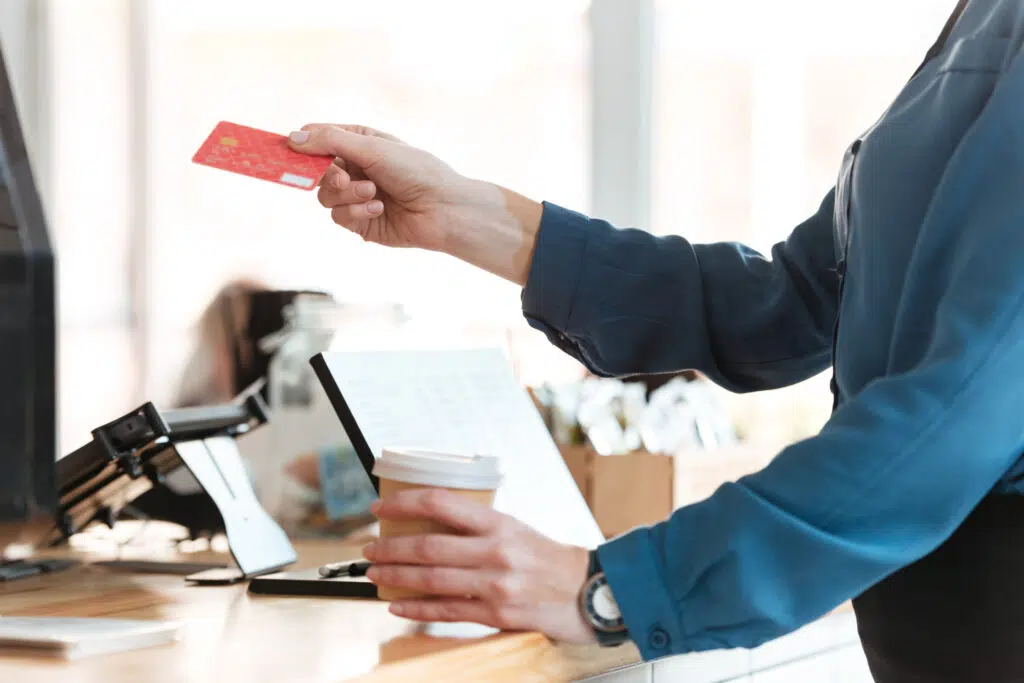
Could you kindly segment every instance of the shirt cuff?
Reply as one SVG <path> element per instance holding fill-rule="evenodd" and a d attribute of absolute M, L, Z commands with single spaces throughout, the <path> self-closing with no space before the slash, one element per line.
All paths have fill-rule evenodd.
<path fill-rule="evenodd" d="M 522 294 L 523 314 L 533 323 L 540 323 L 539 327 L 564 332 L 567 328 L 579 283 L 587 240 L 588 217 L 544 201 L 542 217 L 527 282 Z"/>
<path fill-rule="evenodd" d="M 638 528 L 598 548 L 598 555 L 601 565 L 629 632 L 630 637 L 636 644 L 644 660 L 647 661 L 684 652 L 682 628 L 673 609 L 675 603 L 668 591 L 661 572 L 659 559 L 655 551 L 654 528 Z"/>

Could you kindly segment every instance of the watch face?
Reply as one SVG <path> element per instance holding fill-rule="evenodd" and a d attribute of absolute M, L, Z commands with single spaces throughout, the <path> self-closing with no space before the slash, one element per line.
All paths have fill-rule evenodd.
<path fill-rule="evenodd" d="M 610 587 L 606 582 L 602 582 L 595 590 L 592 599 L 592 605 L 595 613 L 604 620 L 614 622 L 621 619 L 621 613 L 612 595 Z"/>
<path fill-rule="evenodd" d="M 600 630 L 608 632 L 620 631 L 625 628 L 621 613 L 611 591 L 606 579 L 603 574 L 599 574 L 592 578 L 585 592 L 584 599 L 587 615 L 593 626 Z"/>

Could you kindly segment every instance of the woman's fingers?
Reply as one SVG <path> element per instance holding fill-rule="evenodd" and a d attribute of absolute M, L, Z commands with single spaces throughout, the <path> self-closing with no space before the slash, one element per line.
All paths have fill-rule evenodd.
<path fill-rule="evenodd" d="M 363 552 L 365 558 L 379 565 L 425 565 L 455 567 L 487 567 L 506 568 L 503 562 L 504 556 L 495 542 L 489 538 L 435 534 L 382 538 L 364 547 Z"/>
<path fill-rule="evenodd" d="M 354 133 L 375 137 L 394 142 L 403 142 L 398 138 L 389 134 L 367 126 L 356 124 L 311 123 L 302 126 L 301 130 L 305 131 L 309 131 L 324 127 L 334 127 Z"/>
<path fill-rule="evenodd" d="M 524 597 L 522 582 L 517 575 L 493 570 L 470 569 L 446 567 L 430 567 L 418 565 L 375 565 L 367 571 L 367 577 L 379 586 L 395 589 L 402 589 L 433 596 L 444 596 L 464 598 L 477 598 L 501 604 L 516 603 Z"/>
<path fill-rule="evenodd" d="M 492 506 L 477 502 L 467 497 L 441 489 L 420 488 L 401 492 L 374 503 L 371 509 L 378 518 L 399 520 L 406 519 L 429 519 L 461 532 L 478 535 L 486 535 L 497 531 L 504 522 L 506 516 L 494 510 Z"/>
<path fill-rule="evenodd" d="M 318 199 L 323 207 L 331 209 L 344 205 L 365 203 L 374 198 L 377 192 L 377 187 L 372 181 L 364 180 L 345 183 L 340 187 L 333 184 L 322 184 L 318 193 Z"/>
<path fill-rule="evenodd" d="M 390 148 L 398 144 L 378 136 L 361 134 L 336 126 L 317 124 L 309 124 L 299 131 L 292 132 L 289 136 L 289 145 L 297 151 L 307 154 L 340 158 L 366 169 L 382 162 Z"/>
<path fill-rule="evenodd" d="M 333 164 L 327 170 L 321 178 L 318 184 L 321 188 L 332 188 L 336 190 L 341 190 L 346 188 L 351 181 L 351 175 L 342 160 L 335 159 Z"/>
<path fill-rule="evenodd" d="M 380 216 L 383 212 L 383 203 L 378 200 L 374 200 L 369 202 L 361 204 L 355 204 L 336 207 L 331 212 L 332 220 L 337 224 L 346 227 L 352 226 L 362 221 L 366 221 Z"/>

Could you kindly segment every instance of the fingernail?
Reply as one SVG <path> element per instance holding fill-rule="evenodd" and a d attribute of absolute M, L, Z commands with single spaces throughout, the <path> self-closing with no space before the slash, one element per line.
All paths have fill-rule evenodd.
<path fill-rule="evenodd" d="M 373 560 L 373 555 L 376 550 L 376 543 L 371 542 L 365 546 L 362 551 L 363 557 L 369 560 Z"/>
<path fill-rule="evenodd" d="M 389 606 L 389 611 L 393 614 L 397 616 L 402 616 L 407 613 L 407 609 L 403 604 L 394 603 Z"/>
<path fill-rule="evenodd" d="M 309 131 L 294 131 L 289 134 L 289 138 L 293 143 L 301 144 L 307 142 L 309 138 Z"/>
<path fill-rule="evenodd" d="M 356 188 L 356 192 L 359 196 L 367 198 L 373 197 L 375 193 L 375 188 L 372 183 L 366 182 L 368 183 L 359 183 Z"/>
<path fill-rule="evenodd" d="M 384 207 L 382 202 L 378 200 L 374 200 L 367 204 L 367 209 L 369 213 L 374 214 L 383 212 Z"/>
<path fill-rule="evenodd" d="M 375 567 L 371 567 L 366 571 L 366 576 L 370 581 L 374 582 L 379 578 L 380 572 L 379 568 Z"/>

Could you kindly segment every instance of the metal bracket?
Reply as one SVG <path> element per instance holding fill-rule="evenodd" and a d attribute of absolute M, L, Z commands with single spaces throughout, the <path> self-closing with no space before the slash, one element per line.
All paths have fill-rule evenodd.
<path fill-rule="evenodd" d="M 235 441 L 230 437 L 213 437 L 205 439 L 178 443 L 174 446 L 178 455 L 213 501 L 222 515 L 231 553 L 241 573 L 239 579 L 252 577 L 278 570 L 295 562 L 297 556 L 286 534 L 259 503 L 252 488 Z"/>
<path fill-rule="evenodd" d="M 95 521 L 113 524 L 116 509 L 125 506 L 179 466 L 186 466 L 219 510 L 237 568 L 220 568 L 186 577 L 201 583 L 223 583 L 241 580 L 278 570 L 296 561 L 296 554 L 283 530 L 258 502 L 234 438 L 268 422 L 267 409 L 257 394 L 249 394 L 239 403 L 160 412 L 149 402 L 92 432 L 93 440 L 56 463 L 60 505 L 48 541 L 54 546 Z"/>

